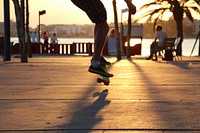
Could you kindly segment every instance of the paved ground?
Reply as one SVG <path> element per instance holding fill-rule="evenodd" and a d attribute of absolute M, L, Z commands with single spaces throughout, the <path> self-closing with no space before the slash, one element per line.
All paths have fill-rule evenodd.
<path fill-rule="evenodd" d="M 34 57 L 29 59 L 29 63 L 20 63 L 20 58 L 12 58 L 12 62 L 5 62 L 0 61 L 0 132 L 13 133 L 26 133 L 33 132 L 41 133 L 45 132 L 50 133 L 133 133 L 196 133 L 200 133 L 200 57 L 184 57 L 182 61 L 175 61 L 171 62 L 161 61 L 150 61 L 140 57 L 135 57 L 129 60 L 126 59 L 116 62 L 116 58 L 106 58 L 113 63 L 108 70 L 115 75 L 111 80 L 109 87 L 95 82 L 98 76 L 87 72 L 91 57 L 71 56 L 51 56 L 45 57 Z M 104 91 L 108 88 L 108 92 Z"/>

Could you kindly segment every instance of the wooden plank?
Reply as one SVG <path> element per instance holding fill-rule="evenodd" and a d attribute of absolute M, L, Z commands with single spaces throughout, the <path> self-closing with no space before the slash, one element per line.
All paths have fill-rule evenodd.
<path fill-rule="evenodd" d="M 162 61 L 154 62 L 146 60 L 142 58 L 133 58 L 133 60 L 122 59 L 121 61 L 115 63 L 116 57 L 111 57 L 107 58 L 112 64 L 109 68 L 109 72 L 114 73 L 114 77 L 110 79 L 111 81 L 110 86 L 105 86 L 96 82 L 97 75 L 92 74 L 87 71 L 90 64 L 91 57 L 68 56 L 68 57 L 50 57 L 38 57 L 30 58 L 28 63 L 19 63 L 20 58 L 13 58 L 12 62 L 6 63 L 1 62 L 0 69 L 0 131 L 4 132 L 7 131 L 15 132 L 46 131 L 50 132 L 57 131 L 69 131 L 73 130 L 84 131 L 92 130 L 110 132 L 127 131 L 125 132 L 133 131 L 164 132 L 188 131 L 196 133 L 200 131 L 199 115 L 200 105 L 200 92 L 199 88 L 200 82 L 200 57 L 183 57 L 183 61 L 172 62 Z M 102 91 L 108 88 L 108 93 Z"/>

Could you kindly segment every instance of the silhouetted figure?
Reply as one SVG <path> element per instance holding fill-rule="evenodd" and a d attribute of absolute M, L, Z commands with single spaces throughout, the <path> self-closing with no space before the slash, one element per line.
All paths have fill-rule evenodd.
<path fill-rule="evenodd" d="M 147 59 L 147 60 L 152 59 L 153 55 L 155 55 L 155 60 L 157 60 L 157 51 L 162 50 L 164 46 L 165 39 L 167 38 L 167 34 L 166 32 L 162 30 L 162 26 L 161 25 L 157 25 L 156 28 L 156 36 L 150 47 L 150 55 Z"/>
<path fill-rule="evenodd" d="M 56 33 L 53 33 L 53 36 L 51 38 L 51 44 L 57 44 L 58 42 L 57 38 Z"/>
<path fill-rule="evenodd" d="M 102 55 L 102 53 L 105 43 L 109 27 L 107 23 L 107 13 L 105 8 L 103 4 L 100 0 L 71 0 L 74 4 L 85 12 L 93 23 L 95 23 L 94 32 L 94 54 L 91 61 L 91 64 L 88 70 L 89 72 L 101 75 L 102 76 L 108 77 L 112 77 L 114 75 L 105 71 L 101 66 L 101 64 L 108 65 L 112 63 L 106 61 Z M 136 7 L 132 4 L 130 0 L 124 0 L 127 4 L 128 7 L 131 14 L 135 14 L 136 12 Z"/>
<path fill-rule="evenodd" d="M 49 38 L 47 32 L 44 32 L 43 38 L 44 40 L 44 44 L 48 44 L 48 40 Z"/>

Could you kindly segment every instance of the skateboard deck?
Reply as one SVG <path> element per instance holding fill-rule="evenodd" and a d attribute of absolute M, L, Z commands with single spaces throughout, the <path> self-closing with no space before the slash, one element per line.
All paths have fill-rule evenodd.
<path fill-rule="evenodd" d="M 97 82 L 100 83 L 105 83 L 103 84 L 108 86 L 110 82 L 109 77 L 106 77 L 102 76 L 102 78 L 97 78 Z M 106 65 L 103 65 L 103 68 L 107 73 L 108 69 Z"/>

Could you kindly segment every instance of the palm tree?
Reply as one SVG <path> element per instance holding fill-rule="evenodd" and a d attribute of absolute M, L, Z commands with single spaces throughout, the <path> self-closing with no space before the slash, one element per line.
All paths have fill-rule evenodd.
<path fill-rule="evenodd" d="M 27 40 L 28 52 L 28 56 L 31 57 L 32 57 L 32 52 L 31 41 L 29 27 L 29 0 L 26 0 L 26 28 Z"/>
<path fill-rule="evenodd" d="M 178 44 L 176 53 L 178 56 L 182 56 L 182 51 L 183 33 L 183 26 L 182 22 L 184 17 L 184 15 L 191 21 L 193 22 L 194 18 L 192 15 L 192 13 L 197 12 L 195 13 L 200 14 L 200 5 L 199 0 L 155 0 L 154 2 L 148 3 L 144 5 L 140 8 L 138 12 L 139 12 L 148 8 L 148 7 L 151 9 L 144 13 L 139 17 L 138 17 L 136 21 L 138 21 L 142 19 L 147 17 L 147 20 L 153 20 L 154 26 L 156 25 L 158 20 L 160 19 L 162 20 L 164 13 L 169 12 L 170 12 L 173 14 L 173 18 L 176 22 L 177 32 L 177 37 L 180 37 L 181 39 Z"/>
<path fill-rule="evenodd" d="M 14 4 L 15 9 L 16 21 L 18 35 L 20 46 L 21 61 L 22 63 L 26 63 L 28 62 L 27 53 L 27 47 L 25 41 L 25 35 L 24 20 L 24 15 L 23 17 L 24 13 L 23 14 L 24 10 L 23 4 L 25 3 L 22 3 L 23 2 L 25 1 L 23 0 L 21 0 L 21 5 L 20 4 L 19 0 L 12 0 Z"/>
<path fill-rule="evenodd" d="M 130 46 L 131 32 L 131 14 L 132 13 L 128 12 L 128 24 L 127 37 L 127 41 L 126 54 L 127 58 L 131 58 L 130 50 Z M 131 0 L 131 1 L 132 1 L 133 0 Z"/>

